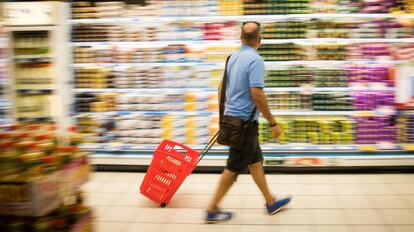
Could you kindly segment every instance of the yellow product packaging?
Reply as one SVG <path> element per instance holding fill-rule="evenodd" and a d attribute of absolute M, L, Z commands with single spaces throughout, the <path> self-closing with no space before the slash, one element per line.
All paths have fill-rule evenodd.
<path fill-rule="evenodd" d="M 320 143 L 319 134 L 320 133 L 315 132 L 312 132 L 308 133 L 308 138 L 310 143 L 314 144 L 318 144 Z"/>
<path fill-rule="evenodd" d="M 184 110 L 187 111 L 196 111 L 197 107 L 197 106 L 196 102 L 185 102 L 184 105 Z"/>
<path fill-rule="evenodd" d="M 332 142 L 335 144 L 339 144 L 343 143 L 343 133 L 338 132 L 334 132 L 332 133 L 331 134 L 332 138 Z"/>
<path fill-rule="evenodd" d="M 329 121 L 319 121 L 320 132 L 321 131 L 323 133 L 328 133 L 332 131 L 332 129 L 331 122 Z"/>
<path fill-rule="evenodd" d="M 198 98 L 196 94 L 192 93 L 186 93 L 185 96 L 185 102 L 197 102 Z"/>
<path fill-rule="evenodd" d="M 331 134 L 327 133 L 321 133 L 320 136 L 320 140 L 322 144 L 331 144 L 332 142 L 332 138 Z"/>
<path fill-rule="evenodd" d="M 210 101 L 207 103 L 208 107 L 208 111 L 213 112 L 217 112 L 219 109 L 219 105 L 217 101 Z"/>
<path fill-rule="evenodd" d="M 167 115 L 169 116 L 164 116 L 162 119 L 161 123 L 162 127 L 165 131 L 165 129 L 170 129 L 172 126 L 173 120 L 173 116 Z"/>

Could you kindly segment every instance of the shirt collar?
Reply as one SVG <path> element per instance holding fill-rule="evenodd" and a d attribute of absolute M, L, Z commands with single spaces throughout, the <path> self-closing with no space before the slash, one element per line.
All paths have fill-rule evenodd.
<path fill-rule="evenodd" d="M 241 46 L 241 50 L 248 50 L 248 49 L 256 51 L 256 49 L 249 45 L 244 44 Z"/>

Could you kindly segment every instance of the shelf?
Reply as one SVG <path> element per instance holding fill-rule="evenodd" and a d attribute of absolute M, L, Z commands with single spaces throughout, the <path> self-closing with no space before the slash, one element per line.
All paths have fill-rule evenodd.
<path fill-rule="evenodd" d="M 216 92 L 218 88 L 185 88 L 187 87 L 181 88 L 167 88 L 161 87 L 159 88 L 130 88 L 125 89 L 113 88 L 79 88 L 75 89 L 75 93 L 96 92 L 106 92 L 129 93 L 142 93 L 146 92 L 151 93 L 156 92 L 157 94 L 161 90 L 165 93 L 179 93 L 198 92 L 203 91 L 212 92 Z M 336 91 L 341 92 L 346 91 L 350 91 L 351 89 L 347 87 L 270 87 L 265 89 L 265 91 L 272 92 L 298 91 L 300 92 L 303 91 Z M 389 88 L 391 90 L 395 88 Z"/>
<path fill-rule="evenodd" d="M 7 110 L 11 108 L 11 107 L 10 103 L 2 102 L 0 100 L 0 110 Z"/>
<path fill-rule="evenodd" d="M 218 112 L 200 111 L 112 111 L 108 112 L 80 112 L 74 117 L 91 116 L 104 116 L 113 115 L 117 116 L 134 115 L 138 115 L 159 116 L 169 115 L 184 116 L 206 116 L 218 114 Z"/>
<path fill-rule="evenodd" d="M 71 68 L 84 68 L 107 67 L 111 68 L 122 67 L 169 67 L 190 66 L 194 66 L 210 68 L 224 68 L 224 62 L 209 62 L 179 62 L 161 63 L 163 62 L 155 63 L 82 63 L 72 64 Z M 318 66 L 333 66 L 349 64 L 394 64 L 396 65 L 405 63 L 411 60 L 404 61 L 404 60 L 399 61 L 395 60 L 299 60 L 297 61 L 265 61 L 265 66 L 269 68 L 273 67 L 277 67 L 280 65 L 295 65 Z"/>
<path fill-rule="evenodd" d="M 333 153 L 325 155 L 308 154 L 304 153 L 292 155 L 276 153 L 268 155 L 264 154 L 264 166 L 269 168 L 272 167 L 284 167 L 291 168 L 295 171 L 302 167 L 309 168 L 323 167 L 325 171 L 326 168 L 351 167 L 360 167 L 362 168 L 371 166 L 376 167 L 414 166 L 414 155 L 405 153 L 404 151 L 390 154 L 386 152 L 380 152 L 368 155 L 360 154 L 350 154 L 342 155 L 338 153 Z M 150 165 L 152 158 L 152 152 L 147 152 L 143 154 L 137 153 L 126 154 L 115 152 L 107 152 L 105 153 L 97 152 L 94 154 L 90 155 L 91 163 L 95 165 L 109 165 L 112 167 L 125 165 L 131 168 L 131 165 L 141 166 L 146 166 Z M 227 155 L 222 153 L 218 154 L 212 154 L 208 153 L 197 166 L 208 167 L 224 167 L 227 159 Z"/>
<path fill-rule="evenodd" d="M 335 66 L 349 64 L 396 64 L 394 65 L 402 64 L 410 61 L 406 60 L 408 61 L 400 60 L 402 61 L 394 60 L 298 60 L 296 61 L 265 61 L 265 63 L 266 67 L 270 67 L 282 65 L 296 65 L 317 66 Z"/>
<path fill-rule="evenodd" d="M 39 57 L 37 58 L 15 58 L 13 59 L 17 62 L 15 63 L 48 63 L 53 61 L 53 58 L 51 57 Z"/>
<path fill-rule="evenodd" d="M 0 119 L 0 124 L 8 124 L 12 123 L 12 120 L 11 119 L 1 118 Z"/>
<path fill-rule="evenodd" d="M 0 85 L 5 85 L 9 84 L 9 80 L 4 78 L 5 79 L 1 78 L 0 79 Z"/>
<path fill-rule="evenodd" d="M 276 144 L 266 144 L 261 145 L 264 155 L 264 166 L 271 166 L 298 167 L 302 166 L 311 167 L 317 166 L 321 167 L 334 166 L 340 166 L 344 167 L 355 166 L 383 166 L 414 165 L 414 154 L 403 148 L 405 147 L 398 144 L 393 144 L 386 146 L 379 144 L 374 144 L 358 145 L 354 144 L 344 145 L 328 145 L 294 144 L 282 145 Z M 91 152 L 90 158 L 92 163 L 96 165 L 149 165 L 151 161 L 154 151 L 157 145 L 140 145 L 114 144 L 85 144 L 81 145 L 81 149 Z M 224 166 L 227 158 L 228 147 L 215 144 L 208 154 L 201 160 L 199 166 Z M 205 147 L 202 145 L 190 145 L 188 146 L 199 151 Z M 366 150 L 366 147 L 374 148 L 374 150 Z"/>
<path fill-rule="evenodd" d="M 120 41 L 104 42 L 71 42 L 72 46 L 111 46 L 134 47 L 146 47 L 150 46 L 155 47 L 160 47 L 169 45 L 174 44 L 197 45 L 228 45 L 232 44 L 236 45 L 240 45 L 240 40 L 184 40 L 164 41 L 160 40 L 158 41 L 129 42 Z M 320 38 L 307 38 L 305 39 L 263 39 L 261 44 L 280 44 L 287 43 L 310 44 L 333 43 L 397 43 L 414 43 L 414 38 L 398 38 L 394 39 L 382 38 Z"/>
<path fill-rule="evenodd" d="M 291 152 L 300 151 L 340 151 L 344 152 L 353 151 L 367 151 L 365 147 L 372 147 L 374 151 L 386 151 L 405 150 L 405 146 L 398 144 L 387 144 L 388 147 L 384 146 L 384 144 L 364 144 L 360 145 L 356 144 L 349 144 L 327 145 L 303 144 L 261 144 L 261 147 L 264 152 L 281 151 L 293 151 Z M 151 145 L 141 145 L 114 143 L 90 143 L 88 144 L 82 144 L 80 147 L 81 149 L 89 151 L 153 151 L 158 145 L 155 144 Z M 228 147 L 217 144 L 215 144 L 212 150 L 217 151 L 226 151 Z M 205 145 L 188 145 L 193 149 L 198 150 L 202 150 Z"/>
<path fill-rule="evenodd" d="M 17 121 L 22 122 L 39 122 L 37 123 L 46 122 L 51 122 L 54 120 L 50 117 L 21 117 L 17 118 Z"/>
<path fill-rule="evenodd" d="M 311 18 L 324 19 L 362 19 L 393 18 L 414 19 L 414 14 L 403 14 L 399 15 L 391 14 L 356 14 L 334 13 L 330 14 L 326 13 L 316 13 L 314 14 L 297 14 L 275 15 L 253 15 L 231 16 L 186 16 L 174 17 L 170 16 L 148 17 L 122 18 L 113 18 L 91 19 L 76 19 L 70 20 L 70 23 L 75 24 L 103 23 L 115 24 L 124 23 L 138 23 L 142 22 L 149 23 L 163 23 L 168 22 L 185 20 L 192 21 L 207 21 L 205 22 L 214 21 L 234 21 L 247 21 L 251 20 L 260 21 L 267 21 L 289 19 L 307 19 Z"/>
<path fill-rule="evenodd" d="M 47 59 L 45 58 L 49 59 L 52 59 L 53 57 L 49 54 L 26 54 L 24 55 L 14 55 L 13 59 Z"/>
<path fill-rule="evenodd" d="M 302 110 L 272 110 L 272 114 L 273 114 L 276 116 L 298 116 L 302 115 L 307 116 L 322 116 L 337 115 L 342 116 L 340 115 L 347 116 L 351 116 L 359 113 L 355 111 L 322 111 Z"/>
<path fill-rule="evenodd" d="M 33 94 L 49 94 L 53 93 L 54 90 L 52 89 L 16 89 L 16 92 L 20 94 L 28 94 L 26 95 Z"/>
<path fill-rule="evenodd" d="M 102 89 L 98 88 L 87 88 L 83 89 L 79 88 L 75 89 L 76 94 L 77 93 L 94 92 L 100 92 L 105 93 L 103 92 L 130 93 L 158 93 L 161 91 L 164 93 L 172 93 L 170 94 L 179 93 L 197 92 L 202 91 L 217 92 L 217 88 L 169 88 L 161 87 L 159 88 L 130 88 L 125 89 L 111 88 Z"/>
<path fill-rule="evenodd" d="M 114 68 L 119 67 L 158 67 L 158 66 L 162 67 L 166 67 L 187 66 L 199 66 L 212 67 L 220 65 L 220 63 L 195 62 L 174 62 L 164 63 L 158 62 L 160 63 L 82 63 L 72 64 L 72 68 L 83 68 L 104 67 L 110 67 Z"/>
<path fill-rule="evenodd" d="M 383 109 L 376 109 L 378 110 L 366 111 L 351 111 L 353 110 L 345 111 L 323 111 L 301 110 L 272 110 L 272 114 L 282 116 L 337 116 L 370 116 L 391 115 L 395 114 L 395 110 Z M 133 115 L 161 115 L 159 116 L 168 115 L 186 116 L 191 115 L 200 115 L 204 116 L 217 115 L 219 112 L 201 111 L 110 111 L 106 112 L 80 112 L 74 117 L 91 116 L 107 116 L 112 115 L 116 116 Z"/>

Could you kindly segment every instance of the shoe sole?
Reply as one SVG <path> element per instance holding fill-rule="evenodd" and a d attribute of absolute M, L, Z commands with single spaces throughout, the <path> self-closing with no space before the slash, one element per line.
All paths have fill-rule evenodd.
<path fill-rule="evenodd" d="M 283 206 L 274 211 L 269 213 L 269 215 L 273 215 L 277 213 L 283 209 L 285 207 Z"/>
<path fill-rule="evenodd" d="M 284 205 L 280 207 L 276 210 L 272 212 L 269 213 L 269 215 L 273 215 L 277 213 L 286 207 L 290 202 L 290 201 Z"/>
<path fill-rule="evenodd" d="M 215 224 L 225 222 L 230 220 L 213 221 L 212 221 L 206 220 L 205 223 L 208 224 Z"/>

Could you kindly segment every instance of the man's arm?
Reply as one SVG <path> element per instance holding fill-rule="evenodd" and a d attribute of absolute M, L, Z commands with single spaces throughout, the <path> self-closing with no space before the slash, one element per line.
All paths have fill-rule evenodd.
<path fill-rule="evenodd" d="M 222 81 L 223 80 L 221 80 L 218 87 L 218 104 L 220 104 L 221 95 Z"/>
<path fill-rule="evenodd" d="M 275 124 L 276 122 L 269 108 L 267 98 L 262 88 L 258 87 L 251 87 L 250 90 L 252 97 L 253 100 L 257 108 L 262 114 L 265 119 L 270 123 L 268 124 Z"/>
<path fill-rule="evenodd" d="M 263 89 L 259 87 L 251 87 L 250 89 L 253 100 L 257 108 L 262 114 L 270 124 L 270 128 L 272 135 L 272 137 L 276 139 L 281 135 L 283 130 L 281 126 L 277 124 L 269 108 L 266 96 L 264 93 Z"/>

